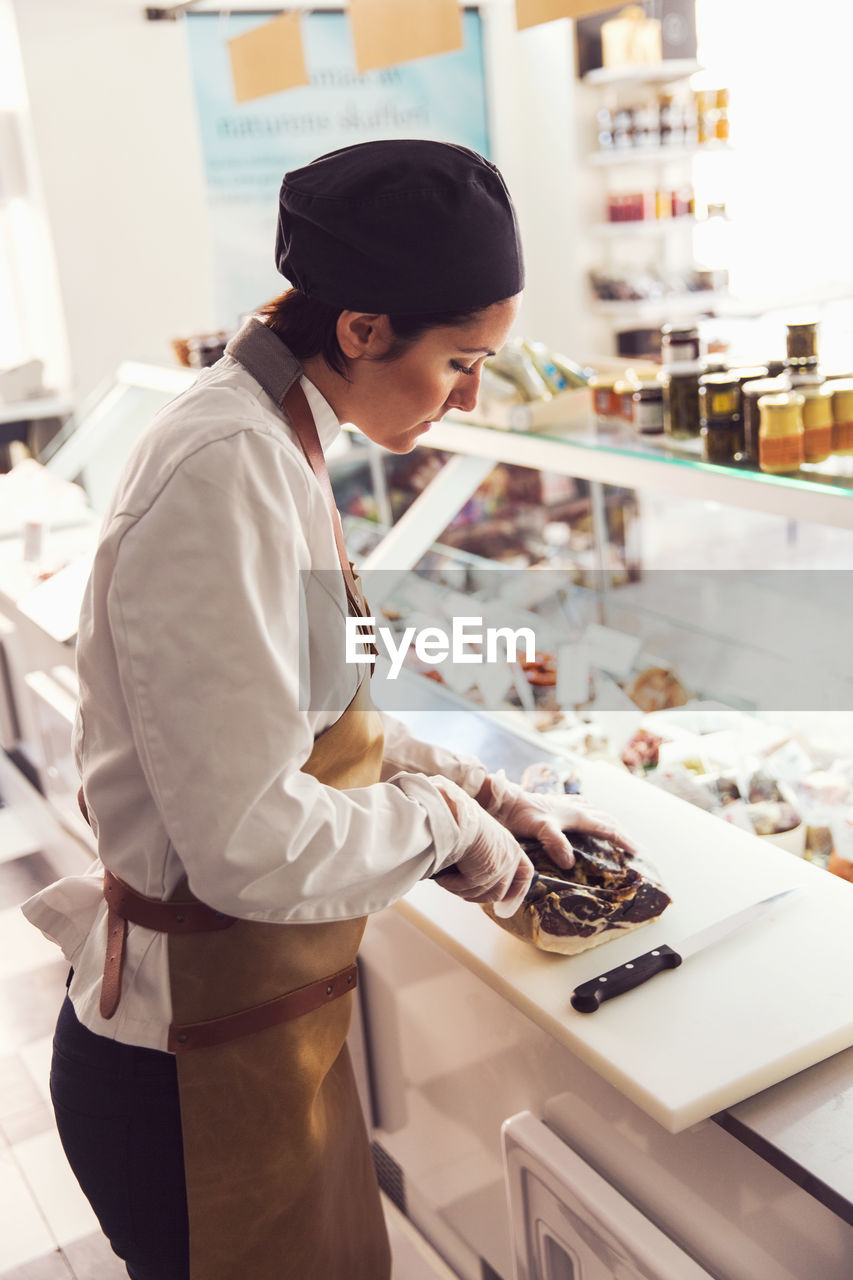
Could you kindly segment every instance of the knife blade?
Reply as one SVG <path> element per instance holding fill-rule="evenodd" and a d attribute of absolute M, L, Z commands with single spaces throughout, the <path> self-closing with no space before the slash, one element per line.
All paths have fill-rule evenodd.
<path fill-rule="evenodd" d="M 709 946 L 715 945 L 731 933 L 763 915 L 775 904 L 797 890 L 797 885 L 777 892 L 710 925 L 682 940 L 677 949 L 663 944 L 632 960 L 578 986 L 571 996 L 571 1005 L 577 1012 L 590 1013 L 598 1009 L 601 1003 L 637 987 L 664 970 L 677 968 L 686 959 Z"/>

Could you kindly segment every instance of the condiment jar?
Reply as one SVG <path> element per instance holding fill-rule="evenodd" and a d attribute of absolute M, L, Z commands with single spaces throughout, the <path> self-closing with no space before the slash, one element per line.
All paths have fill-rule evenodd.
<path fill-rule="evenodd" d="M 743 451 L 743 433 L 740 412 L 740 386 L 737 378 L 728 371 L 702 375 L 699 384 L 699 393 L 700 434 L 702 439 L 704 461 L 727 465 L 741 459 Z"/>
<path fill-rule="evenodd" d="M 800 389 L 804 387 L 821 385 L 826 379 L 821 372 L 817 360 L 810 359 L 802 361 L 786 361 L 786 375 L 790 389 Z"/>
<path fill-rule="evenodd" d="M 802 386 L 799 393 L 803 396 L 804 458 L 805 463 L 818 463 L 826 460 L 832 452 L 833 414 L 832 391 L 827 384 L 812 386 Z"/>
<path fill-rule="evenodd" d="M 791 323 L 786 326 L 787 330 L 786 340 L 787 358 L 788 362 L 812 361 L 817 362 L 818 356 L 817 322 L 811 321 L 806 323 Z"/>
<path fill-rule="evenodd" d="M 652 379 L 642 380 L 632 393 L 633 409 L 633 427 L 639 434 L 648 435 L 662 434 L 664 429 L 663 420 L 663 386 L 659 377 Z"/>
<path fill-rule="evenodd" d="M 615 393 L 616 377 L 600 374 L 596 374 L 588 381 L 592 396 L 593 410 L 598 430 L 613 430 L 618 424 L 619 406 L 619 400 Z"/>
<path fill-rule="evenodd" d="M 760 417 L 759 434 L 759 465 L 762 471 L 783 474 L 798 470 L 804 461 L 804 433 L 802 412 L 804 397 L 797 391 L 787 391 L 761 396 L 758 401 Z"/>
<path fill-rule="evenodd" d="M 783 379 L 768 377 L 746 381 L 741 387 L 741 409 L 743 440 L 743 459 L 757 465 L 759 461 L 759 430 L 760 416 L 758 404 L 760 397 L 784 391 L 787 387 Z"/>
<path fill-rule="evenodd" d="M 831 391 L 833 419 L 832 440 L 832 454 L 853 455 L 853 379 L 840 379 L 826 384 Z"/>
<path fill-rule="evenodd" d="M 700 432 L 699 409 L 699 383 L 705 367 L 700 360 L 673 364 L 662 373 L 664 432 L 675 439 L 686 439 L 698 437 Z"/>
<path fill-rule="evenodd" d="M 686 362 L 700 361 L 702 353 L 700 336 L 698 327 L 681 325 L 665 324 L 661 330 L 661 362 L 665 366 Z"/>
<path fill-rule="evenodd" d="M 727 419 L 739 412 L 740 389 L 737 377 L 728 371 L 706 372 L 700 379 L 698 395 L 699 395 L 700 418 L 704 420 L 715 419 Z"/>
<path fill-rule="evenodd" d="M 635 410 L 633 396 L 638 384 L 636 378 L 629 375 L 627 377 L 617 380 L 614 385 L 613 391 L 618 405 L 617 412 L 618 425 L 624 425 L 633 426 L 635 419 Z"/>

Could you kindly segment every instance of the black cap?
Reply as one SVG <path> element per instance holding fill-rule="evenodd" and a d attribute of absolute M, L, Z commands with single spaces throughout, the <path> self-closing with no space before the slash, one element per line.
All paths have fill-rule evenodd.
<path fill-rule="evenodd" d="M 281 188 L 276 250 L 277 270 L 304 294 L 347 310 L 410 315 L 473 310 L 518 294 L 524 285 L 522 253 L 513 205 L 501 175 L 494 165 L 464 146 L 424 140 L 379 140 L 337 150 L 285 175 Z"/>

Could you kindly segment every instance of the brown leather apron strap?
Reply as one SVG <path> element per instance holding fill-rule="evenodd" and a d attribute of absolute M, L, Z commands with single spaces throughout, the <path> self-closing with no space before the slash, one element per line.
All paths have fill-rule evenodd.
<path fill-rule="evenodd" d="M 325 460 L 311 409 L 299 380 L 303 371 L 300 363 L 286 345 L 267 325 L 253 317 L 227 344 L 225 353 L 239 361 L 288 418 L 310 467 L 322 489 L 329 509 L 340 564 L 351 608 L 363 617 L 367 612 L 347 555 L 339 517 Z"/>
<path fill-rule="evenodd" d="M 353 964 L 336 973 L 256 1006 L 231 1014 L 193 1024 L 174 1025 L 169 1029 L 168 1049 L 176 1053 L 223 1044 L 293 1019 L 319 1008 L 355 989 L 357 985 L 357 967 Z"/>
<path fill-rule="evenodd" d="M 366 610 L 361 592 L 356 582 L 347 553 L 339 514 L 336 504 L 327 466 L 310 406 L 300 383 L 295 380 L 283 395 L 281 405 L 295 431 L 305 457 L 323 492 L 329 512 L 334 534 L 338 557 L 350 605 L 358 615 L 365 616 Z"/>
<path fill-rule="evenodd" d="M 107 918 L 107 940 L 99 1006 L 101 1016 L 108 1020 L 113 1017 L 119 1005 L 127 929 L 127 920 L 122 918 L 110 905 Z"/>
<path fill-rule="evenodd" d="M 236 917 L 225 914 L 197 901 L 183 902 L 168 902 L 150 898 L 137 892 L 106 868 L 104 874 L 104 896 L 108 905 L 107 928 L 107 942 L 99 1008 L 102 1017 L 108 1020 L 113 1017 L 119 1005 L 128 921 L 155 931 L 169 933 L 184 933 L 207 932 L 228 928 L 236 922 Z"/>

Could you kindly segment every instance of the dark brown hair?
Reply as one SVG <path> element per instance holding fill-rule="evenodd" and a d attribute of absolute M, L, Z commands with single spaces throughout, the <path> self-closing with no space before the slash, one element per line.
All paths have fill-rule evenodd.
<path fill-rule="evenodd" d="M 257 313 L 300 361 L 320 354 L 330 367 L 343 376 L 347 377 L 347 360 L 339 345 L 336 331 L 337 321 L 344 308 L 309 297 L 297 289 L 291 289 L 260 307 Z M 393 360 L 403 353 L 406 348 L 431 329 L 463 324 L 473 319 L 484 308 L 477 306 L 464 311 L 416 315 L 389 315 L 388 319 L 396 341 L 382 359 Z"/>

